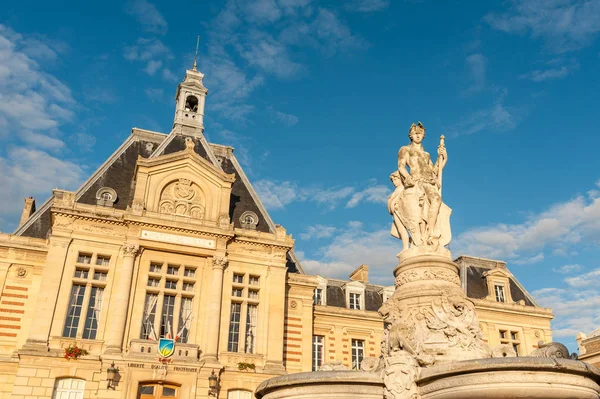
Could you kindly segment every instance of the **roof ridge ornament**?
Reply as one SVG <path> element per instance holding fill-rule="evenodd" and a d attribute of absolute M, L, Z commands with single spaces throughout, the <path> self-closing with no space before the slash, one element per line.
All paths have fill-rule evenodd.
<path fill-rule="evenodd" d="M 192 71 L 197 71 L 197 61 L 199 45 L 200 37 L 198 34 L 197 39 L 197 43 L 195 55 L 193 64 Z"/>

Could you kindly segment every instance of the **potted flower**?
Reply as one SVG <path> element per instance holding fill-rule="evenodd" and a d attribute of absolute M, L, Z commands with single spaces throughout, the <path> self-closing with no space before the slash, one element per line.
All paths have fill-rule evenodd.
<path fill-rule="evenodd" d="M 79 357 L 83 356 L 88 355 L 89 352 L 87 350 L 80 348 L 76 345 L 75 344 L 71 344 L 71 345 L 64 349 L 64 358 L 68 360 L 73 359 L 77 360 Z"/>

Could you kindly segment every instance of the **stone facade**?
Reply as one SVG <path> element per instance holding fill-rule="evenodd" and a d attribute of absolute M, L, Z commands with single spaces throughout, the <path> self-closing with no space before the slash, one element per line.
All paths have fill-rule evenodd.
<path fill-rule="evenodd" d="M 600 328 L 588 334 L 581 332 L 577 335 L 576 339 L 578 344 L 579 352 L 579 359 L 588 363 L 595 365 L 596 367 L 600 367 Z"/>
<path fill-rule="evenodd" d="M 232 148 L 205 142 L 203 121 L 206 90 L 202 84 L 203 75 L 193 68 L 178 89 L 173 130 L 169 135 L 136 128 L 111 157 L 75 192 L 55 190 L 49 200 L 36 210 L 32 200 L 26 201 L 21 223 L 14 235 L 0 234 L 0 397 L 17 399 L 61 397 L 94 398 L 248 398 L 261 382 L 275 376 L 326 367 L 355 368 L 363 357 L 380 357 L 383 322 L 378 310 L 395 289 L 369 283 L 367 266 L 361 265 L 347 281 L 305 274 L 293 251 L 294 242 L 284 228 L 273 223 L 236 159 Z M 500 343 L 515 345 L 520 356 L 535 350 L 538 341 L 551 342 L 551 311 L 538 306 L 501 262 L 461 256 L 456 262 L 460 267 L 460 281 L 453 281 L 473 300 L 484 338 L 493 346 Z M 407 274 L 397 277 L 398 287 L 416 277 Z M 214 389 L 208 388 L 212 373 L 219 381 Z M 503 286 L 501 302 L 496 297 L 495 286 Z M 75 347 L 86 352 L 72 356 Z"/>

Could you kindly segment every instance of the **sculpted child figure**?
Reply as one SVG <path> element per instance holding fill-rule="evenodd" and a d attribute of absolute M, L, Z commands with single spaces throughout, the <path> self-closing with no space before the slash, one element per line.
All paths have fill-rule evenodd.
<path fill-rule="evenodd" d="M 414 246 L 430 246 L 434 252 L 441 246 L 447 245 L 450 240 L 449 218 L 451 211 L 442 201 L 441 190 L 441 179 L 442 171 L 447 162 L 447 153 L 442 139 L 438 148 L 438 159 L 434 165 L 429 154 L 423 149 L 422 142 L 425 136 L 425 129 L 421 122 L 411 125 L 409 132 L 410 144 L 400 148 L 398 156 L 398 170 L 390 176 L 396 188 L 388 200 L 388 209 L 394 218 L 394 224 L 392 228 L 392 235 L 403 240 L 403 250 L 408 249 L 408 241 Z M 409 233 L 411 238 L 406 239 Z"/>

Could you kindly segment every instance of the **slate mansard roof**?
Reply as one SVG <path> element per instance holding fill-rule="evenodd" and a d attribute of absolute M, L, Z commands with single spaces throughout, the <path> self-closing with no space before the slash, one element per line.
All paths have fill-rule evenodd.
<path fill-rule="evenodd" d="M 233 154 L 233 148 L 216 144 L 209 144 L 203 136 L 188 136 L 181 134 L 166 134 L 134 128 L 127 139 L 82 185 L 76 192 L 76 202 L 88 204 L 97 204 L 96 193 L 101 187 L 109 187 L 117 191 L 117 199 L 113 206 L 117 209 L 124 210 L 132 203 L 135 187 L 134 175 L 138 156 L 149 158 L 185 150 L 185 137 L 191 137 L 195 144 L 195 152 L 221 170 L 227 173 L 234 173 L 236 177 L 232 187 L 229 214 L 235 228 L 241 228 L 240 216 L 246 211 L 253 211 L 258 217 L 257 231 L 275 233 L 275 225 L 252 187 L 241 166 Z M 17 229 L 14 234 L 38 238 L 46 238 L 51 228 L 51 216 L 50 209 L 54 197 L 50 197 L 30 218 Z M 287 266 L 290 272 L 303 273 L 302 268 L 292 251 L 288 256 Z"/>
<path fill-rule="evenodd" d="M 488 295 L 488 288 L 485 273 L 495 268 L 500 263 L 506 265 L 502 262 L 469 256 L 461 256 L 454 261 L 460 266 L 459 272 L 462 286 L 469 298 L 474 299 L 485 299 Z M 336 307 L 347 308 L 346 297 L 344 287 L 349 281 L 334 279 L 327 279 L 326 296 L 326 305 Z M 387 287 L 363 282 L 365 286 L 365 310 L 370 311 L 377 311 L 383 303 L 383 290 Z M 524 306 L 539 307 L 533 298 L 512 274 L 509 278 L 509 288 L 513 302 L 523 301 Z"/>

